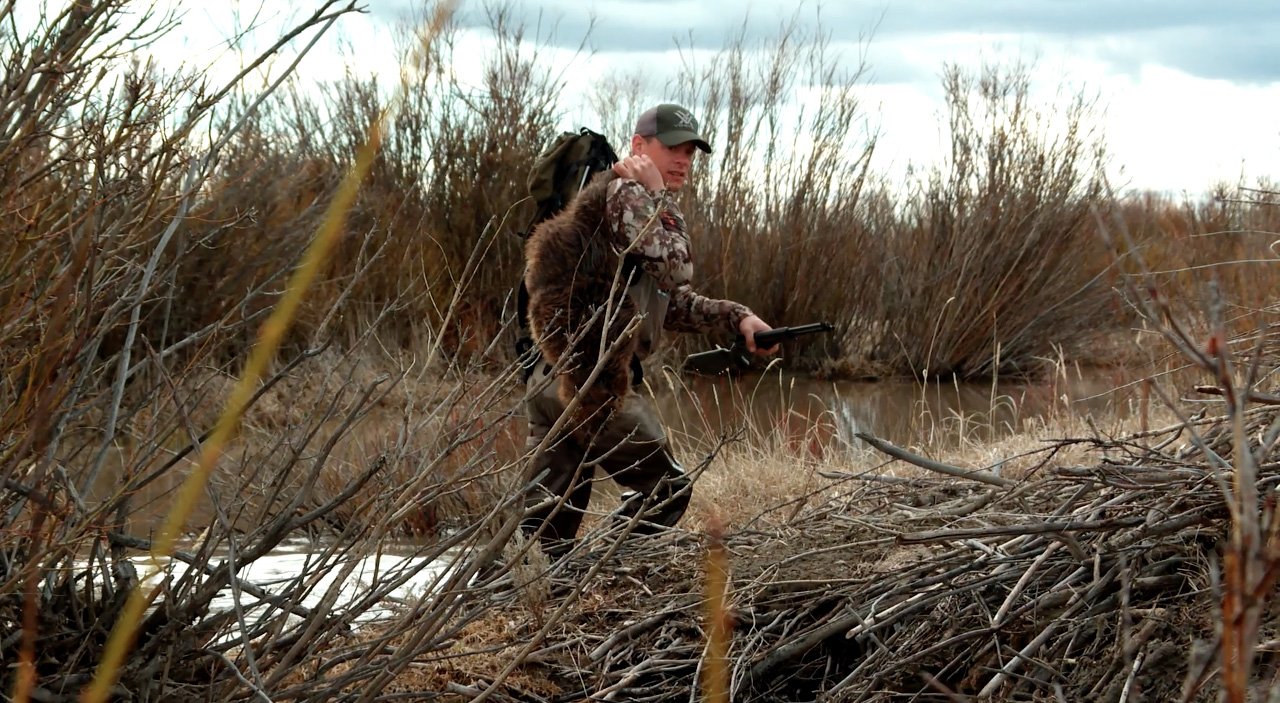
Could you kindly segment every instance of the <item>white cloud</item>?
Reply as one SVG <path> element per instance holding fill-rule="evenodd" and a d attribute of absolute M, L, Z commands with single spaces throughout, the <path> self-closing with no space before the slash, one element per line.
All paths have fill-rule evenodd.
<path fill-rule="evenodd" d="M 911 76 L 932 65 L 934 84 L 911 81 L 870 87 L 868 93 L 876 97 L 884 122 L 883 155 L 899 155 L 916 161 L 936 159 L 946 146 L 938 139 L 946 111 L 936 77 L 945 60 L 975 67 L 983 56 L 998 61 L 1028 60 L 1034 69 L 1034 94 L 1042 104 L 1050 104 L 1058 94 L 1082 89 L 1086 95 L 1097 96 L 1100 120 L 1118 185 L 1201 195 L 1219 181 L 1233 182 L 1280 175 L 1280 82 L 1261 83 L 1200 77 L 1157 62 L 1155 57 L 1120 72 L 1102 56 L 1125 42 L 1122 38 L 1031 39 L 1018 37 L 949 34 L 927 37 L 918 42 L 892 41 L 880 51 L 897 65 L 911 65 L 920 71 L 902 71 Z M 891 172 L 903 167 L 900 157 Z"/>
<path fill-rule="evenodd" d="M 1200 194 L 1218 180 L 1235 182 L 1243 175 L 1247 180 L 1266 175 L 1280 175 L 1280 88 L 1280 83 L 1267 86 L 1236 85 L 1226 81 L 1198 78 L 1160 66 L 1145 66 L 1136 80 L 1125 77 L 1111 77 L 1104 82 L 1111 103 L 1105 124 L 1112 149 L 1133 185 Z"/>
<path fill-rule="evenodd" d="M 1048 102 L 1067 84 L 1097 92 L 1105 113 L 1104 129 L 1117 179 L 1134 187 L 1202 193 L 1215 181 L 1280 174 L 1280 81 L 1268 80 L 1253 59 L 1237 59 L 1226 49 L 1213 56 L 1212 71 L 1200 71 L 1188 60 L 1174 61 L 1168 49 L 1179 27 L 1192 26 L 1200 42 L 1214 23 L 1194 24 L 1200 10 L 1184 2 L 1163 15 L 1156 4 L 1128 9 L 1123 23 L 1108 27 L 1099 3 L 1085 3 L 1099 12 L 1067 23 L 1049 14 L 1034 16 L 1036 4 L 1012 3 L 1004 20 L 994 8 L 982 9 L 992 30 L 975 29 L 976 19 L 944 4 L 920 2 L 888 7 L 881 33 L 865 48 L 872 63 L 871 83 L 863 91 L 864 103 L 882 127 L 874 168 L 899 176 L 909 162 L 930 163 L 946 152 L 941 133 L 945 111 L 938 76 L 947 60 L 974 67 L 983 56 L 1008 60 L 1024 56 L 1035 65 L 1037 96 Z M 589 120 L 583 83 L 615 71 L 643 70 L 657 87 L 676 74 L 680 60 L 673 41 L 685 25 L 728 32 L 738 28 L 745 6 L 721 12 L 712 3 L 688 4 L 685 22 L 657 22 L 685 5 L 633 2 L 596 3 L 601 21 L 593 57 L 575 56 L 577 19 L 588 11 L 568 9 L 558 0 L 525 0 L 530 14 L 545 6 L 544 24 L 561 18 L 556 46 L 540 49 L 545 59 L 561 64 L 574 60 L 577 78 L 564 97 L 562 128 L 573 129 Z M 338 22 L 351 52 L 344 54 L 333 40 L 324 40 L 301 65 L 302 82 L 339 78 L 348 64 L 390 79 L 398 74 L 388 18 L 407 3 L 379 2 L 374 15 L 349 15 Z M 216 52 L 219 34 L 211 33 L 215 10 L 189 13 L 185 42 L 159 47 L 156 54 L 168 62 L 204 63 Z M 489 44 L 484 28 L 470 28 L 460 35 L 454 70 L 460 79 L 478 84 Z M 858 57 L 857 33 L 867 31 L 880 10 L 836 8 L 823 14 L 832 21 L 859 19 L 859 25 L 835 27 L 845 40 L 834 45 L 853 63 Z M 781 4 L 768 0 L 752 9 L 760 33 L 775 24 Z M 1242 18 L 1262 22 L 1268 6 L 1254 3 L 1227 17 L 1224 28 Z M 230 76 L 239 59 L 232 54 L 212 66 L 212 75 Z M 617 52 L 610 41 L 628 36 Z M 1236 61 L 1240 79 L 1228 80 Z M 467 3 L 474 16 L 479 6 Z M 801 12 L 802 23 L 813 14 Z"/>

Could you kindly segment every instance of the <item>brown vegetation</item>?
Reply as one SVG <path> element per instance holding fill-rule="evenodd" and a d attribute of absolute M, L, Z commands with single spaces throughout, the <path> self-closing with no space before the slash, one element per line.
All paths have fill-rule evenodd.
<path fill-rule="evenodd" d="M 878 450 L 917 469 L 906 476 L 881 469 L 819 472 L 825 485 L 732 529 L 724 540 L 732 568 L 729 607 L 706 612 L 715 591 L 703 575 L 717 573 L 715 530 L 723 514 L 711 513 L 706 534 L 679 532 L 622 540 L 629 526 L 605 519 L 596 522 L 573 554 L 533 579 L 512 571 L 477 590 L 492 604 L 490 626 L 503 625 L 500 658 L 487 648 L 453 651 L 443 676 L 459 701 L 499 695 L 518 700 L 607 699 L 656 700 L 713 695 L 699 685 L 716 666 L 715 653 L 726 646 L 731 699 L 819 700 L 1169 700 L 1244 703 L 1273 696 L 1280 679 L 1274 586 L 1280 574 L 1280 516 L 1275 495 L 1280 398 L 1270 391 L 1279 341 L 1274 323 L 1239 336 L 1227 333 L 1221 297 L 1209 298 L 1207 338 L 1186 332 L 1186 323 L 1149 284 L 1150 269 L 1135 255 L 1136 278 L 1123 280 L 1129 302 L 1199 373 L 1195 392 L 1214 401 L 1195 412 L 1156 387 L 1168 423 L 1151 430 L 1061 438 L 975 468 L 953 465 L 865 437 Z M 732 624 L 725 641 L 711 642 L 723 617 Z M 699 465 L 699 486 L 712 471 Z M 1114 242 L 1130 238 L 1120 224 Z M 420 687 L 440 686 L 415 676 Z M 719 495 L 730 506 L 738 495 Z"/>
<path fill-rule="evenodd" d="M 519 277 L 524 175 L 556 124 L 564 82 L 501 6 L 489 16 L 494 44 L 479 91 L 460 86 L 447 70 L 458 28 L 430 38 L 406 24 L 401 47 L 419 72 L 347 219 L 345 234 L 214 472 L 186 539 L 158 577 L 145 559 L 156 523 L 202 452 L 234 378 L 387 99 L 382 84 L 353 75 L 314 92 L 290 79 L 255 93 L 244 78 L 305 29 L 324 30 L 354 6 L 329 0 L 225 86 L 137 61 L 137 44 L 172 29 L 172 17 L 116 0 L 68 3 L 23 36 L 9 36 L 0 110 L 0 588 L 0 685 L 17 700 L 73 700 L 91 679 L 129 592 L 146 587 L 153 601 L 112 690 L 139 700 L 330 700 L 340 691 L 369 702 L 425 671 L 430 691 L 472 698 L 477 693 L 572 691 L 572 676 L 530 673 L 535 661 L 615 692 L 693 679 L 702 633 L 695 617 L 604 648 L 597 662 L 576 648 L 623 621 L 608 607 L 641 608 L 676 592 L 697 600 L 700 538 L 683 531 L 638 544 L 605 539 L 618 525 L 599 518 L 583 555 L 551 568 L 517 538 L 520 470 L 529 460 L 519 420 L 521 388 L 510 350 L 511 292 Z M 1152 376 L 1176 364 L 1219 370 L 1211 359 L 1259 360 L 1245 388 L 1270 394 L 1276 280 L 1270 239 L 1279 227 L 1271 192 L 1232 190 L 1203 205 L 1108 193 L 1095 136 L 1079 132 L 1088 103 L 1072 103 L 1052 132 L 1039 131 L 1024 74 L 1004 68 L 946 71 L 953 156 L 903 185 L 875 176 L 874 134 L 859 133 L 858 72 L 846 76 L 822 39 L 786 26 L 759 71 L 748 70 L 762 53 L 739 39 L 676 92 L 711 124 L 717 149 L 686 196 L 704 291 L 741 300 L 778 324 L 829 319 L 840 333 L 788 351 L 783 365 L 833 374 L 987 377 L 1098 358 L 1099 334 L 1136 331 L 1164 341 L 1130 351 Z M 1010 574 L 1064 540 L 1028 538 L 1011 560 L 958 560 L 963 549 L 893 551 L 892 570 L 856 548 L 853 578 L 819 603 L 796 602 L 764 567 L 830 541 L 903 529 L 877 512 L 897 505 L 913 531 L 941 519 L 912 495 L 988 496 L 953 481 L 875 482 L 859 493 L 821 474 L 853 473 L 873 459 L 824 454 L 821 422 L 785 434 L 759 428 L 742 443 L 690 445 L 703 491 L 688 520 L 724 519 L 730 550 L 755 552 L 732 584 L 796 634 L 865 606 L 851 586 L 874 585 L 890 600 L 951 573 L 1005 588 Z M 1227 687 L 1238 692 L 1269 606 L 1260 597 L 1273 575 L 1272 512 L 1254 514 L 1243 470 L 1214 463 L 1253 448 L 1259 493 L 1273 485 L 1271 415 L 1249 410 L 1219 372 L 1208 378 L 1234 400 L 1224 422 L 1194 418 L 1163 435 L 1096 441 L 1102 458 L 1028 473 L 1021 523 L 1004 495 L 955 517 L 1007 529 L 1076 501 L 1114 499 L 1121 519 L 1189 500 L 1208 534 L 1230 534 L 1225 576 Z M 1150 559 L 1111 549 L 1121 521 L 1078 534 L 1078 546 L 1096 549 L 1096 614 L 1127 617 Z M 314 543 L 308 566 L 286 583 L 256 584 L 242 569 L 299 537 Z M 1055 615 L 1028 611 L 1045 596 L 1024 587 L 1016 627 L 1000 633 L 980 655 L 1006 655 Z M 855 644 L 885 667 L 936 622 L 908 622 Z M 828 87 L 794 126 L 804 137 L 792 144 L 780 105 L 799 83 Z M 1205 546 L 1188 538 L 1169 548 L 1190 565 L 1180 584 L 1213 583 Z M 968 623 L 997 596 L 972 590 L 928 602 Z M 779 631 L 742 620 L 730 654 L 784 644 Z M 1036 574 L 1076 573 L 1085 562 L 1062 546 L 1038 564 Z M 1167 482 L 1134 489 L 1110 470 L 1118 457 Z M 396 602 L 391 590 L 422 574 L 438 574 L 422 597 Z M 644 673 L 628 667 L 664 647 L 683 659 Z M 377 630 L 357 629 L 357 619 L 394 604 L 400 614 Z M 812 688 L 825 661 L 782 658 Z M 1102 636 L 1086 644 L 1101 653 L 1128 629 L 1099 620 Z M 1204 611 L 1205 590 L 1151 596 Z M 393 542 L 411 558 L 364 574 Z M 493 622 L 516 598 L 529 621 Z M 229 588 L 240 606 L 211 612 L 213 598 Z M 1214 336 L 1162 334 L 1172 320 Z M 672 341 L 671 356 L 717 340 Z M 619 130 L 631 117 L 601 114 L 601 126 Z M 1143 275 L 1139 291 L 1113 296 L 1133 275 Z M 478 656 L 467 683 L 446 680 Z M 0 6 L 0 26 L 12 27 L 13 3 Z M 1078 646 L 1050 636 L 1044 653 Z M 1036 680 L 1007 677 L 1005 687 L 1035 687 Z M 1109 253 L 1104 232 L 1125 230 Z M 1152 388 L 1186 390 L 1159 376 Z M 911 578 L 871 578 L 876 568 Z M 1171 436 L 1199 438 L 1175 450 Z M 968 639 L 945 654 L 965 656 Z"/>

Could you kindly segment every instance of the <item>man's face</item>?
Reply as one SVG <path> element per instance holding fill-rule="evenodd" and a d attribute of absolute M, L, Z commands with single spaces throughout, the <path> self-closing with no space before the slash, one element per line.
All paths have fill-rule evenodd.
<path fill-rule="evenodd" d="M 662 175 L 666 188 L 671 191 L 678 191 L 689 174 L 697 148 L 694 142 L 686 142 L 670 148 L 656 138 L 635 135 L 632 141 L 632 153 L 636 155 L 647 155 L 652 161 Z"/>

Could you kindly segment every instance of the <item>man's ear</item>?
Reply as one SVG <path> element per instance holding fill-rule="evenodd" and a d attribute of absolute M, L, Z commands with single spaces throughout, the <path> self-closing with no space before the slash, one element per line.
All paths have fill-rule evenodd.
<path fill-rule="evenodd" d="M 632 155 L 643 155 L 646 144 L 645 138 L 638 134 L 634 134 L 631 139 L 630 149 Z"/>

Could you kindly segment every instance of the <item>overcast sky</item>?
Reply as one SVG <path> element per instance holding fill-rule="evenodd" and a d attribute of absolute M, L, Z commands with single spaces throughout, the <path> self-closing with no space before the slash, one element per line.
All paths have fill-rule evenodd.
<path fill-rule="evenodd" d="M 982 56 L 1034 61 L 1037 91 L 1047 99 L 1064 83 L 1096 93 L 1105 112 L 1103 126 L 1113 159 L 1111 172 L 1134 187 L 1203 193 L 1214 181 L 1280 175 L 1280 40 L 1280 1 L 1100 0 L 924 0 L 832 1 L 823 5 L 777 0 L 521 0 L 516 6 L 530 28 L 559 49 L 547 55 L 568 62 L 586 35 L 593 54 L 578 58 L 574 68 L 587 76 L 643 68 L 659 86 L 676 73 L 677 41 L 713 51 L 746 22 L 748 36 L 763 40 L 776 35 L 783 20 L 797 13 L 801 24 L 811 28 L 819 22 L 852 68 L 863 54 L 869 63 L 863 99 L 882 133 L 875 166 L 886 172 L 900 173 L 908 161 L 931 162 L 941 153 L 942 102 L 939 75 L 945 61 L 976 67 Z M 367 0 L 368 14 L 343 19 L 343 34 L 357 47 L 357 61 L 364 69 L 389 74 L 397 70 L 390 48 L 391 26 L 420 0 Z M 468 31 L 456 70 L 463 77 L 476 75 L 487 32 L 482 2 L 461 0 L 458 21 Z M 344 58 L 324 47 L 304 63 L 304 75 L 320 79 L 339 75 Z M 582 106 L 567 105 L 563 128 L 575 128 L 583 118 Z M 214 11 L 200 9 L 187 13 L 188 28 L 208 21 Z"/>

